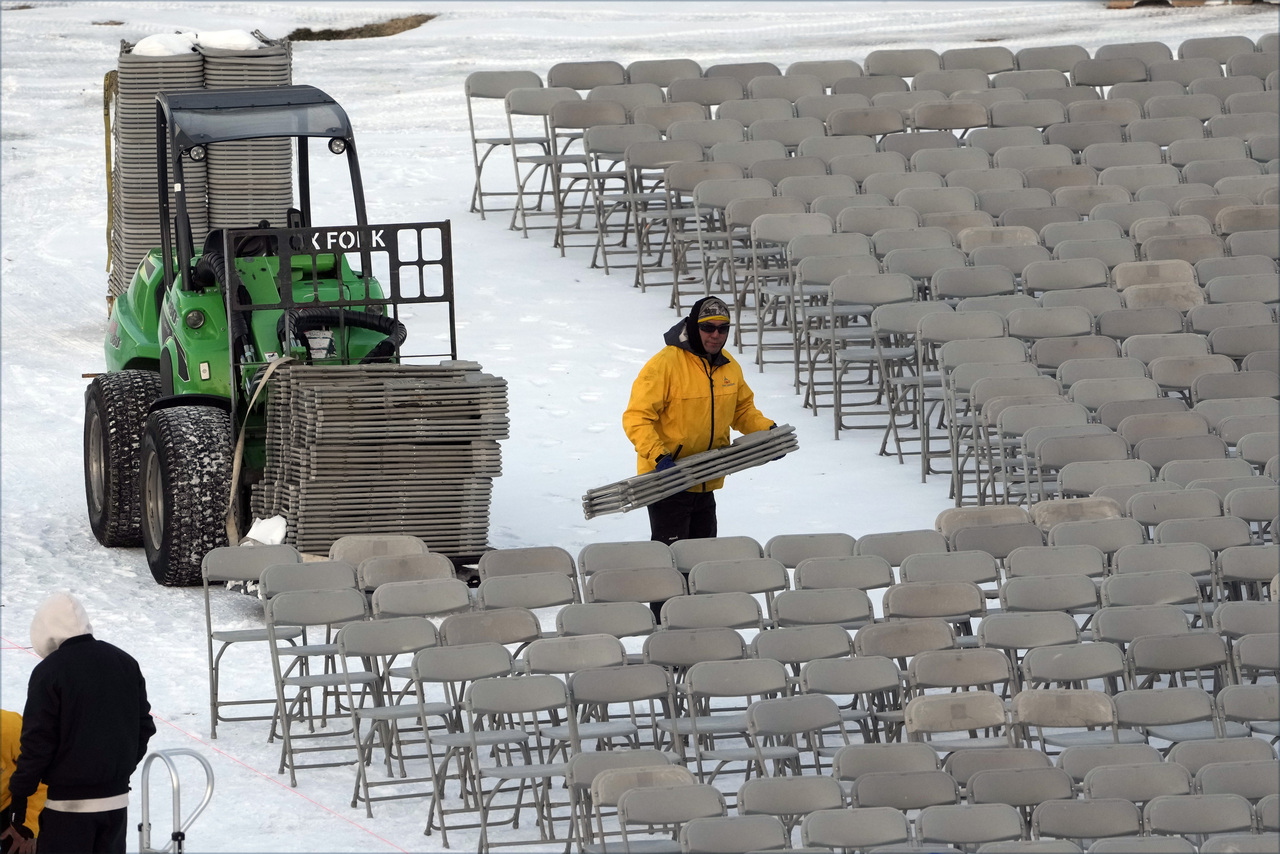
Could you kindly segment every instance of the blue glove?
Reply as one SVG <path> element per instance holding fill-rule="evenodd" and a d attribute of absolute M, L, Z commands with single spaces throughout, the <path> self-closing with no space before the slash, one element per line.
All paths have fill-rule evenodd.
<path fill-rule="evenodd" d="M 655 471 L 662 472 L 672 469 L 675 464 L 674 458 L 669 454 L 664 454 L 656 459 Z"/>

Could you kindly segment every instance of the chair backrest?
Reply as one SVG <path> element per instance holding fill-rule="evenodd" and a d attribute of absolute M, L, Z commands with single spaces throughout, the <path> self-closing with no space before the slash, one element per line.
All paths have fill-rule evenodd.
<path fill-rule="evenodd" d="M 241 582 L 256 583 L 260 581 L 262 571 L 269 566 L 279 564 L 283 565 L 302 562 L 301 556 L 295 547 L 285 544 L 247 547 L 231 546 L 220 547 L 210 550 L 201 561 L 202 575 L 206 583 L 215 582 Z"/>
<path fill-rule="evenodd" d="M 383 583 L 433 579 L 451 579 L 455 577 L 454 564 L 444 554 L 426 552 L 413 554 L 374 556 L 361 561 L 357 567 L 357 584 L 367 592 L 372 592 Z"/>
<path fill-rule="evenodd" d="M 1084 777 L 1095 767 L 1123 764 L 1161 764 L 1165 759 L 1158 749 L 1144 742 L 1133 743 L 1081 744 L 1068 746 L 1057 756 L 1056 766 L 1067 772 L 1078 788 L 1082 784 Z"/>
<path fill-rule="evenodd" d="M 405 616 L 441 616 L 471 609 L 472 605 L 469 590 L 465 582 L 451 577 L 419 580 L 386 582 L 374 589 L 371 601 L 374 616 L 379 618 Z"/>
<path fill-rule="evenodd" d="M 1007 719 L 1003 700 L 992 691 L 976 690 L 939 695 L 919 695 L 908 701 L 904 711 L 904 724 L 908 736 L 914 740 L 921 740 L 924 736 L 940 733 L 968 732 L 973 730 L 996 729 L 1004 730 L 1010 746 L 1014 746 L 1009 734 Z"/>
<path fill-rule="evenodd" d="M 412 653 L 439 644 L 439 636 L 435 625 L 425 617 L 408 616 L 381 620 L 352 622 L 345 625 L 338 631 L 335 640 L 340 656 L 392 656 Z"/>
<path fill-rule="evenodd" d="M 694 629 L 724 627 L 738 629 L 763 629 L 763 618 L 760 603 L 750 594 L 740 591 L 677 596 L 668 599 L 662 604 L 661 617 L 663 626 L 668 629 Z"/>
<path fill-rule="evenodd" d="M 602 787 L 607 785 L 609 789 L 616 789 L 628 784 L 640 782 L 642 785 L 633 785 L 619 793 L 616 799 L 619 819 L 625 831 L 630 827 L 661 825 L 679 826 L 687 821 L 726 815 L 725 797 L 714 786 L 692 782 L 664 783 L 657 782 L 677 777 L 670 770 L 664 769 L 652 774 L 653 784 L 644 784 L 645 777 L 634 774 L 620 775 L 612 780 L 602 781 Z"/>
<path fill-rule="evenodd" d="M 566 550 L 555 546 L 536 546 L 531 547 L 500 549 L 493 549 L 482 554 L 478 564 L 478 569 L 481 582 L 489 577 L 536 573 L 557 573 L 574 577 L 575 570 L 573 558 Z"/>
<path fill-rule="evenodd" d="M 591 602 L 566 605 L 556 613 L 556 632 L 562 636 L 585 634 L 608 633 L 620 638 L 650 635 L 656 627 L 655 617 L 647 602 L 633 601 L 617 602 Z"/>
<path fill-rule="evenodd" d="M 940 532 L 930 529 L 874 533 L 865 535 L 859 538 L 855 546 L 855 555 L 877 555 L 884 558 L 892 567 L 900 566 L 903 560 L 913 554 L 928 552 L 940 553 L 948 550 L 947 540 Z"/>
<path fill-rule="evenodd" d="M 923 844 L 951 844 L 962 846 L 1005 840 L 1019 840 L 1026 834 L 1022 817 L 1016 808 L 1007 804 L 986 803 L 988 804 L 939 805 L 924 808 L 916 820 L 917 834 Z"/>
<path fill-rule="evenodd" d="M 946 649 L 955 646 L 954 634 L 949 624 L 944 620 L 936 618 L 921 619 L 905 619 L 863 626 L 854 636 L 855 652 L 857 656 L 882 656 L 893 659 L 907 659 L 927 649 Z"/>
<path fill-rule="evenodd" d="M 851 795 L 853 806 L 858 810 L 868 807 L 891 807 L 904 811 L 919 809 L 935 805 L 958 803 L 958 788 L 955 780 L 943 770 L 922 770 L 918 771 L 875 771 L 862 774 L 853 781 Z"/>
<path fill-rule="evenodd" d="M 408 535 L 370 534 L 345 535 L 334 541 L 330 547 L 328 555 L 330 560 L 340 560 L 356 565 L 367 558 L 376 556 L 406 554 L 419 554 L 428 552 L 428 547 L 420 538 Z"/>
<path fill-rule="evenodd" d="M 860 627 L 871 622 L 873 618 L 871 600 L 864 590 L 853 588 L 833 588 L 785 591 L 776 595 L 771 605 L 771 614 L 775 624 L 781 627 L 832 624 L 851 629 Z"/>
<path fill-rule="evenodd" d="M 1145 805 L 1142 818 L 1150 835 L 1175 835 L 1203 837 L 1212 834 L 1253 831 L 1253 810 L 1247 799 L 1235 794 L 1186 795 L 1164 795 L 1154 798 Z"/>
<path fill-rule="evenodd" d="M 773 659 L 797 668 L 807 662 L 817 659 L 846 657 L 853 653 L 852 637 L 840 626 L 829 624 L 815 625 L 782 627 L 759 633 L 751 642 L 750 649 L 753 657 Z"/>
<path fill-rule="evenodd" d="M 584 601 L 591 603 L 614 602 L 643 602 L 658 601 L 687 593 L 685 576 L 674 566 L 660 566 L 596 570 L 585 577 Z"/>
<path fill-rule="evenodd" d="M 367 600 L 363 593 L 353 587 L 318 589 L 300 589 L 281 591 L 265 603 L 265 611 L 268 627 L 283 626 L 314 626 L 331 625 L 364 620 L 367 616 Z"/>
<path fill-rule="evenodd" d="M 620 666 L 626 661 L 626 652 L 620 641 L 616 637 L 604 634 L 563 637 L 540 638 L 530 643 L 523 653 L 523 659 L 530 673 L 544 673 L 565 675 L 589 668 Z"/>
<path fill-rule="evenodd" d="M 812 557 L 802 560 L 795 569 L 794 584 L 797 589 L 847 588 L 851 587 L 866 590 L 887 587 L 895 582 L 892 568 L 885 559 L 877 555 L 848 555 L 836 557 Z"/>
<path fill-rule="evenodd" d="M 772 593 L 787 589 L 789 585 L 789 577 L 783 564 L 776 559 L 764 557 L 700 561 L 691 568 L 688 575 L 690 594 L 739 592 L 750 593 Z"/>
<path fill-rule="evenodd" d="M 780 819 L 771 815 L 742 815 L 716 818 L 699 818 L 690 820 L 682 825 L 679 833 L 681 850 L 690 854 L 717 854 L 750 850 L 780 850 L 789 846 L 789 837 Z"/>
<path fill-rule="evenodd" d="M 534 572 L 525 574 L 491 576 L 482 580 L 476 591 L 476 605 L 482 609 L 516 607 L 532 609 L 563 606 L 580 600 L 575 577 L 552 572 L 548 573 Z"/>
<path fill-rule="evenodd" d="M 258 593 L 263 600 L 270 600 L 280 593 L 289 591 L 342 588 L 356 588 L 356 567 L 349 562 L 329 560 L 300 563 L 276 564 L 265 567 L 262 571 Z"/>
<path fill-rule="evenodd" d="M 705 560 L 726 560 L 738 558 L 763 558 L 763 550 L 757 541 L 748 536 L 731 536 L 730 537 L 696 538 L 679 540 L 671 545 L 676 567 L 683 573 L 689 573 L 694 565 Z"/>
<path fill-rule="evenodd" d="M 909 838 L 909 825 L 905 814 L 892 807 L 864 807 L 854 811 L 845 808 L 814 811 L 804 817 L 801 824 L 801 842 L 803 846 L 823 846 L 834 849 L 869 850 L 878 846 L 906 843 Z"/>
<path fill-rule="evenodd" d="M 764 549 L 766 557 L 776 560 L 785 567 L 794 569 L 803 561 L 810 558 L 819 557 L 853 556 L 856 540 L 850 535 L 842 533 L 828 533 L 826 534 L 805 534 L 777 535 L 769 539 L 765 544 Z"/>
<path fill-rule="evenodd" d="M 1032 815 L 1032 832 L 1037 838 L 1052 837 L 1078 840 L 1138 836 L 1142 829 L 1142 815 L 1138 807 L 1129 800 L 1113 799 L 1079 800 L 1049 800 L 1037 806 Z"/>
<path fill-rule="evenodd" d="M 1095 767 L 1086 774 L 1083 783 L 1083 790 L 1086 798 L 1121 798 L 1141 804 L 1161 795 L 1192 794 L 1192 777 L 1185 767 L 1176 763 L 1162 763 L 1118 764 Z"/>
<path fill-rule="evenodd" d="M 733 629 L 721 627 L 705 629 L 666 629 L 646 637 L 643 648 L 645 662 L 659 664 L 669 669 L 686 668 L 700 661 L 741 659 L 746 655 L 747 647 L 741 635 Z"/>
<path fill-rule="evenodd" d="M 509 607 L 484 611 L 451 614 L 445 618 L 440 627 L 441 637 L 446 645 L 471 644 L 486 642 L 494 642 L 505 645 L 528 643 L 541 637 L 541 629 L 537 617 L 526 608 Z"/>

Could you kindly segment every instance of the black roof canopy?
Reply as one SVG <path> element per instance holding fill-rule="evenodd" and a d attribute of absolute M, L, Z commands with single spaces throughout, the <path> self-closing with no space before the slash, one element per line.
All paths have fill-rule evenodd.
<path fill-rule="evenodd" d="M 171 137 L 183 151 L 198 145 L 234 140 L 281 137 L 341 137 L 351 144 L 353 135 L 347 114 L 339 104 L 318 88 L 307 85 L 282 85 L 277 86 L 220 90 L 194 90 L 163 92 L 156 94 L 157 106 L 166 116 Z"/>

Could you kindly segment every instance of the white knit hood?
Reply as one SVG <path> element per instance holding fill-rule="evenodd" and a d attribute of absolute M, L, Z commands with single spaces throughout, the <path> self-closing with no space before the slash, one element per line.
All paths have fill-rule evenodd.
<path fill-rule="evenodd" d="M 40 657 L 44 658 L 59 648 L 64 641 L 72 637 L 92 633 L 92 627 L 83 605 L 69 593 L 55 593 L 41 604 L 34 615 L 31 627 L 31 637 L 33 648 Z"/>

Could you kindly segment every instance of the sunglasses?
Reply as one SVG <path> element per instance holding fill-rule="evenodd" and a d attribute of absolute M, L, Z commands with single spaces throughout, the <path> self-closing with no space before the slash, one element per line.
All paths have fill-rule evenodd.
<path fill-rule="evenodd" d="M 727 334 L 730 328 L 730 324 L 699 323 L 698 327 L 701 332 L 712 334 Z"/>

